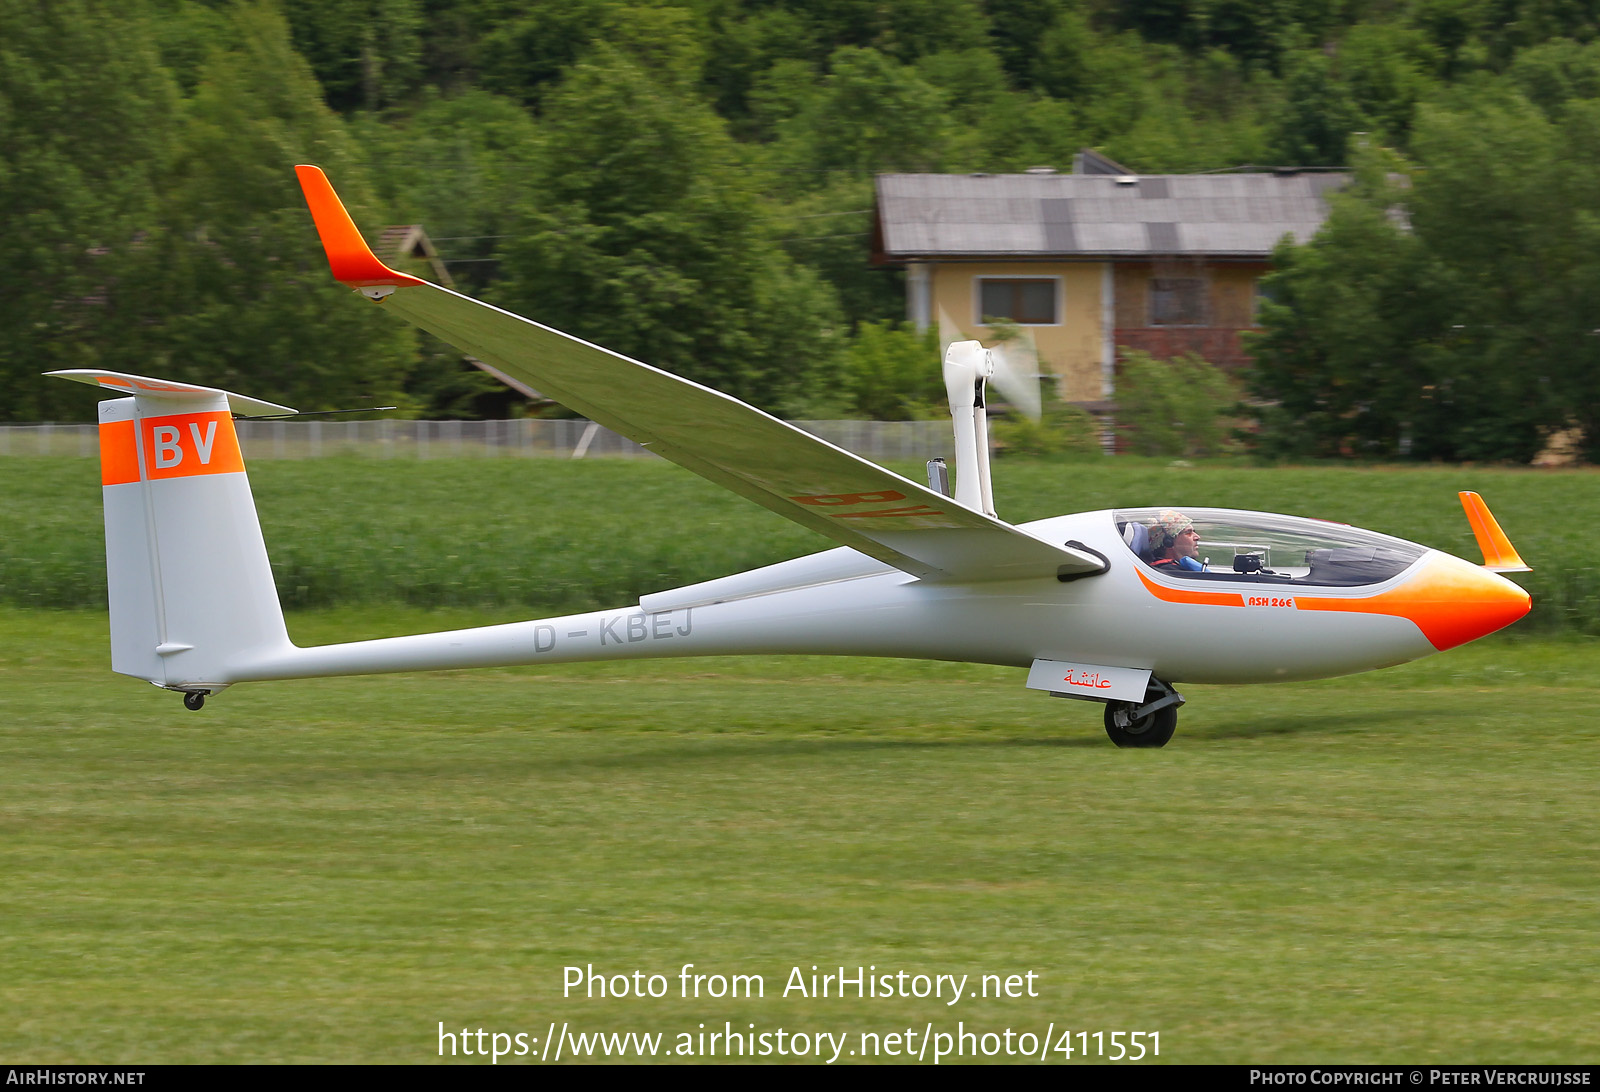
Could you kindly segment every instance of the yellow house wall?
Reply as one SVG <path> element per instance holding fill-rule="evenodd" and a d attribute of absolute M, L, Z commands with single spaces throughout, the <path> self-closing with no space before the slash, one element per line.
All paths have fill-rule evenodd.
<path fill-rule="evenodd" d="M 1211 269 L 1211 281 L 1212 325 L 1222 327 L 1249 327 L 1255 325 L 1255 282 L 1270 269 L 1266 264 L 1221 264 Z"/>
<path fill-rule="evenodd" d="M 1119 263 L 1114 268 L 1114 322 L 1116 328 L 1124 329 L 1148 326 L 1148 295 L 1147 288 L 1151 268 L 1146 264 Z"/>
<path fill-rule="evenodd" d="M 1042 371 L 1059 377 L 1061 398 L 1072 402 L 1102 399 L 1102 366 L 1105 342 L 1102 319 L 1102 282 L 1104 262 L 1056 263 L 994 263 L 940 263 L 930 270 L 934 322 L 955 324 L 963 339 L 975 339 L 992 345 L 992 330 L 977 320 L 977 277 L 1006 277 L 1052 276 L 1061 278 L 1059 324 L 1026 327 L 1037 347 Z M 943 337 L 951 339 L 953 331 L 942 330 Z"/>

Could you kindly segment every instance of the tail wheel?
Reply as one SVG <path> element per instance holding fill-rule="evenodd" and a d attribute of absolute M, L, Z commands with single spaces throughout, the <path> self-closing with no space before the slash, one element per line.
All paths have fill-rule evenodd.
<path fill-rule="evenodd" d="M 1146 692 L 1145 701 L 1139 704 L 1117 701 L 1107 702 L 1104 717 L 1106 732 L 1115 745 L 1126 748 L 1158 748 L 1167 745 L 1175 732 L 1179 700 L 1138 717 L 1132 716 L 1135 710 L 1174 693 L 1169 687 L 1153 685 Z"/>
<path fill-rule="evenodd" d="M 203 691 L 192 691 L 184 693 L 183 704 L 188 710 L 197 711 L 203 707 L 207 694 Z"/>

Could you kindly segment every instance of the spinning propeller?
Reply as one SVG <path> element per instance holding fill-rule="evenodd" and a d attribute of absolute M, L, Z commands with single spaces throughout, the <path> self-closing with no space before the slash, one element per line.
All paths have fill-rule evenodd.
<path fill-rule="evenodd" d="M 989 352 L 993 367 L 987 378 L 1013 407 L 1031 419 L 1038 420 L 1042 413 L 1042 403 L 1037 349 L 1031 330 L 1021 328 L 1016 338 L 1001 342 L 991 347 Z M 942 356 L 952 343 L 968 338 L 941 305 L 938 315 Z"/>

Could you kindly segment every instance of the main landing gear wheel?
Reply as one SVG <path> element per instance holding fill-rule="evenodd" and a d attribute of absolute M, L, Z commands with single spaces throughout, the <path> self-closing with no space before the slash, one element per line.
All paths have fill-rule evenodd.
<path fill-rule="evenodd" d="M 206 693 L 202 691 L 193 691 L 184 693 L 183 704 L 188 710 L 197 711 L 203 707 L 206 697 Z"/>
<path fill-rule="evenodd" d="M 1153 679 L 1142 704 L 1114 700 L 1106 704 L 1104 719 L 1106 731 L 1113 743 L 1122 748 L 1159 748 L 1167 744 L 1175 733 L 1178 706 L 1185 700 L 1169 687 Z M 1142 715 L 1134 715 L 1141 710 L 1148 710 Z"/>

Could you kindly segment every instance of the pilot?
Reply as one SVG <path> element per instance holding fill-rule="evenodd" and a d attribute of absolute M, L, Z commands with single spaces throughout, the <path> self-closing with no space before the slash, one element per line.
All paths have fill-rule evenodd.
<path fill-rule="evenodd" d="M 1177 511 L 1168 509 L 1161 512 L 1153 524 L 1147 528 L 1152 567 L 1177 569 L 1183 571 L 1203 571 L 1204 567 L 1197 557 L 1200 538 L 1191 519 Z"/>

